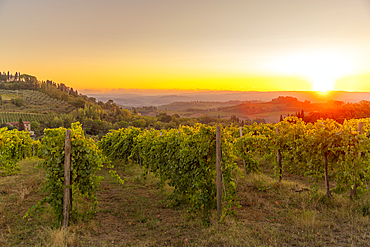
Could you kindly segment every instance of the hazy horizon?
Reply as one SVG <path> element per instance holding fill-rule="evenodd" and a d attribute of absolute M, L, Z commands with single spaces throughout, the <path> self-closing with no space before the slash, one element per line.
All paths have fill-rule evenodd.
<path fill-rule="evenodd" d="M 100 91 L 80 91 L 88 96 L 104 102 L 111 99 L 120 105 L 126 107 L 159 106 L 179 102 L 201 101 L 210 102 L 244 101 L 262 101 L 266 102 L 271 100 L 280 96 L 288 96 L 297 98 L 300 101 L 305 101 L 307 100 L 313 103 L 320 103 L 335 100 L 352 103 L 356 103 L 362 100 L 366 100 L 370 101 L 370 92 L 358 92 L 336 91 L 331 91 L 324 94 L 310 91 L 272 91 L 268 92 L 248 91 L 223 91 L 201 90 L 152 90 L 148 89 L 142 90 L 123 90 L 114 90 L 102 92 Z"/>

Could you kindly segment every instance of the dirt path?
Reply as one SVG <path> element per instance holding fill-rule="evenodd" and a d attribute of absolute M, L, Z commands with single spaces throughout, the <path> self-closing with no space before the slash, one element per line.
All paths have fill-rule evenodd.
<path fill-rule="evenodd" d="M 99 208 L 97 213 L 95 219 L 99 226 L 95 236 L 91 236 L 86 241 L 97 244 L 98 243 L 104 244 L 144 246 L 162 246 L 166 245 L 175 246 L 182 246 L 193 238 L 196 238 L 197 234 L 194 228 L 194 222 L 187 220 L 187 216 L 182 208 L 172 208 L 165 205 L 166 199 L 165 191 L 162 191 L 158 188 L 156 179 L 151 177 L 147 181 L 137 180 L 130 178 L 124 183 L 124 188 L 119 186 L 108 174 L 104 174 L 105 178 L 102 182 L 98 194 Z"/>

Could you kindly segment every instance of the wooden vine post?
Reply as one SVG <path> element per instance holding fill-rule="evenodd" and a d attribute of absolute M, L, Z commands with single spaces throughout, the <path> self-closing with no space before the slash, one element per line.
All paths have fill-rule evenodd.
<path fill-rule="evenodd" d="M 279 170 L 279 182 L 281 182 L 282 178 L 282 157 L 280 149 L 277 149 L 277 159 Z M 276 133 L 278 137 L 279 131 L 279 130 L 280 129 L 276 128 Z"/>
<path fill-rule="evenodd" d="M 219 218 L 222 214 L 222 189 L 221 161 L 221 135 L 220 126 L 217 126 L 216 129 L 216 157 L 217 177 L 217 214 Z"/>
<path fill-rule="evenodd" d="M 246 168 L 245 158 L 244 160 L 243 158 L 243 165 L 245 172 L 246 176 L 248 174 Z M 240 137 L 244 136 L 243 135 L 242 131 L 242 127 L 239 127 Z"/>
<path fill-rule="evenodd" d="M 329 185 L 328 170 L 328 153 L 326 152 L 325 151 L 323 159 L 324 163 L 325 180 L 326 194 L 328 198 L 332 196 L 331 193 Z"/>
<path fill-rule="evenodd" d="M 351 189 L 350 197 L 352 200 L 356 199 L 357 193 L 357 177 L 355 173 L 354 178 L 354 184 L 353 189 Z M 358 131 L 360 135 L 363 133 L 363 122 L 359 122 L 358 125 Z M 359 153 L 359 160 L 361 156 L 361 153 Z"/>
<path fill-rule="evenodd" d="M 326 195 L 328 198 L 332 197 L 332 195 L 330 189 L 329 181 L 328 168 L 328 157 L 329 151 L 327 150 L 323 152 L 324 171 L 325 185 L 326 191 Z M 325 128 L 324 129 L 325 131 Z"/>
<path fill-rule="evenodd" d="M 71 157 L 71 130 L 67 128 L 66 132 L 65 141 L 65 152 L 64 173 L 64 187 L 63 208 L 63 223 L 62 223 L 64 230 L 64 234 L 67 227 L 68 227 L 69 213 L 69 209 L 71 196 L 70 183 L 70 177 L 71 163 L 70 165 Z"/>

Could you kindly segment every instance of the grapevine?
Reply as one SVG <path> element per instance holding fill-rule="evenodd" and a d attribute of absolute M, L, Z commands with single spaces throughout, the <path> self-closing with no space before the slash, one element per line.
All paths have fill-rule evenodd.
<path fill-rule="evenodd" d="M 102 140 L 99 145 L 111 159 L 120 159 L 127 162 L 129 158 L 140 159 L 143 171 L 143 177 L 150 172 L 159 177 L 162 187 L 166 183 L 175 189 L 170 197 L 171 204 L 176 204 L 182 201 L 190 203 L 190 212 L 199 212 L 202 216 L 205 223 L 209 222 L 210 213 L 216 206 L 216 187 L 215 183 L 216 175 L 216 144 L 215 127 L 210 127 L 199 124 L 193 127 L 181 127 L 177 129 L 157 131 L 156 130 L 144 131 L 137 129 L 122 129 L 117 131 L 113 131 L 104 138 Z M 233 171 L 237 168 L 234 162 L 235 156 L 232 144 L 234 140 L 230 131 L 224 131 L 222 142 L 222 167 L 224 187 L 227 192 L 223 194 L 224 208 L 225 215 L 232 213 L 231 206 L 235 203 L 236 189 L 233 176 Z M 132 139 L 135 134 L 137 136 Z"/>
<path fill-rule="evenodd" d="M 101 181 L 102 177 L 96 176 L 96 172 L 100 170 L 105 159 L 101 151 L 92 139 L 86 138 L 80 124 L 74 122 L 71 127 L 71 186 L 73 193 L 73 218 L 77 218 L 77 216 L 84 216 L 90 214 L 94 214 L 96 209 L 97 203 L 96 192 Z M 44 160 L 39 165 L 45 169 L 47 174 L 44 190 L 48 195 L 26 213 L 25 217 L 33 213 L 38 210 L 43 210 L 48 203 L 51 207 L 56 218 L 56 224 L 60 226 L 63 219 L 63 202 L 64 180 L 64 154 L 65 128 L 59 128 L 55 129 L 44 129 L 45 137 L 41 140 L 40 151 L 41 156 Z M 87 201 L 89 208 L 86 212 L 80 214 L 76 209 L 79 198 L 85 198 L 84 203 Z"/>
<path fill-rule="evenodd" d="M 8 131 L 7 128 L 0 128 L 0 168 L 1 174 L 6 175 L 16 174 L 19 170 L 17 163 L 22 159 L 27 156 L 31 155 L 33 141 L 30 136 L 29 132 L 14 130 Z"/>

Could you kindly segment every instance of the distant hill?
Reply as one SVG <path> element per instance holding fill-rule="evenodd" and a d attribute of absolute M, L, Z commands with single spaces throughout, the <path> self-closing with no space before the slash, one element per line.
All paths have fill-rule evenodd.
<path fill-rule="evenodd" d="M 106 101 L 110 99 L 114 100 L 119 105 L 126 108 L 134 107 L 167 105 L 176 102 L 204 101 L 211 102 L 246 101 L 269 101 L 280 96 L 289 96 L 297 98 L 299 101 L 303 101 L 307 100 L 314 103 L 319 102 L 326 102 L 329 100 L 335 100 L 354 103 L 363 100 L 370 100 L 370 92 L 356 92 L 334 91 L 325 94 L 309 91 L 288 91 L 266 92 L 260 92 L 250 91 L 246 92 L 240 91 L 218 91 L 196 90 L 158 90 L 120 89 L 118 90 L 112 90 L 104 92 L 89 90 L 82 90 L 83 93 L 98 100 Z"/>
<path fill-rule="evenodd" d="M 274 123 L 280 121 L 280 116 L 285 117 L 304 110 L 306 112 L 314 111 L 321 107 L 321 103 L 312 103 L 308 101 L 299 101 L 297 98 L 288 96 L 280 96 L 267 102 L 255 100 L 251 101 L 234 101 L 220 102 L 202 101 L 176 102 L 156 107 L 156 110 L 167 112 L 169 114 L 178 114 L 183 117 L 196 118 L 205 115 L 220 118 L 229 119 L 234 116 L 242 120 L 264 119 L 269 123 Z M 141 113 L 145 115 L 151 115 L 154 113 L 149 111 L 151 108 L 144 107 L 142 108 L 135 108 Z"/>
<path fill-rule="evenodd" d="M 332 100 L 325 102 L 317 103 L 313 103 L 307 100 L 301 101 L 294 97 L 288 96 L 280 96 L 270 101 L 239 101 L 217 102 L 198 101 L 186 102 L 177 102 L 157 107 L 150 107 L 134 108 L 144 115 L 153 115 L 157 111 L 164 111 L 170 114 L 177 114 L 182 117 L 197 118 L 203 116 L 208 116 L 216 118 L 227 119 L 237 118 L 241 120 L 254 120 L 263 119 L 268 123 L 274 123 L 279 122 L 282 118 L 293 115 L 304 119 L 308 122 L 314 122 L 321 118 L 325 119 L 330 118 L 337 120 L 338 122 L 342 122 L 346 119 L 357 118 L 365 118 L 370 117 L 370 101 L 362 100 L 358 103 L 348 103 L 342 101 Z"/>
<path fill-rule="evenodd" d="M 230 119 L 232 115 L 244 120 L 250 119 L 264 119 L 269 123 L 279 122 L 280 116 L 285 117 L 302 110 L 307 113 L 329 109 L 332 105 L 323 103 L 334 101 L 339 101 L 345 103 L 356 103 L 365 100 L 370 100 L 370 92 L 355 92 L 333 91 L 325 94 L 309 91 L 305 92 L 295 91 L 264 92 L 218 91 L 196 90 L 158 90 L 121 89 L 104 92 L 94 91 L 81 91 L 96 99 L 105 101 L 111 99 L 124 108 L 136 108 L 146 106 L 156 106 L 157 110 L 168 112 L 168 114 L 178 114 L 183 117 L 197 118 L 203 115 Z M 273 102 L 274 99 L 278 99 L 280 97 L 290 97 L 295 98 L 297 102 L 292 104 L 285 102 Z M 142 111 L 143 115 L 152 116 L 159 114 L 155 111 L 148 111 L 147 109 Z M 339 119 L 346 118 L 342 115 Z"/>
<path fill-rule="evenodd" d="M 179 111 L 193 110 L 196 111 L 197 109 L 208 110 L 214 110 L 221 107 L 233 106 L 241 104 L 247 101 L 229 101 L 225 102 L 215 101 L 189 101 L 187 102 L 175 102 L 168 104 L 163 105 L 156 107 L 160 110 Z M 255 102 L 262 102 L 260 101 L 252 101 Z"/>

